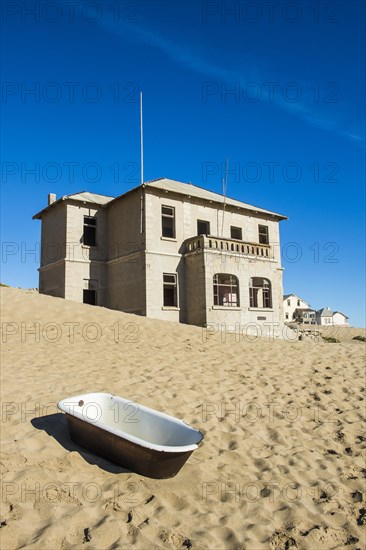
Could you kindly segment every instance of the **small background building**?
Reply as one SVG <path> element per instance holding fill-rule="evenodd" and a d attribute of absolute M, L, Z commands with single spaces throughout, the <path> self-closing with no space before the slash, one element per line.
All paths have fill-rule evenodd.
<path fill-rule="evenodd" d="M 310 304 L 295 294 L 289 294 L 283 296 L 284 321 L 288 323 L 293 322 L 304 324 L 314 324 L 327 326 L 330 325 L 349 326 L 349 318 L 343 313 L 338 311 L 334 312 L 328 307 L 323 308 L 316 311 L 310 307 Z"/>
<path fill-rule="evenodd" d="M 333 312 L 328 306 L 317 311 L 316 312 L 316 320 L 317 324 L 322 325 L 330 325 L 334 323 L 332 322 L 334 313 Z"/>
<path fill-rule="evenodd" d="M 320 309 L 316 313 L 316 320 L 317 324 L 322 325 L 330 325 L 349 326 L 349 318 L 344 314 L 338 311 L 334 312 L 328 307 Z"/>
<path fill-rule="evenodd" d="M 315 324 L 315 310 L 310 308 L 310 304 L 298 296 L 294 294 L 283 295 L 284 319 L 285 322 L 293 322 L 291 321 L 299 322 L 307 324 Z"/>

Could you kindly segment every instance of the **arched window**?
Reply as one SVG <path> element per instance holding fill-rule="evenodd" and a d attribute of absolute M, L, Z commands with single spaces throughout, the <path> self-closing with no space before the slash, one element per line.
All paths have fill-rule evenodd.
<path fill-rule="evenodd" d="M 272 308 L 272 301 L 271 282 L 267 279 L 259 277 L 254 277 L 250 279 L 249 289 L 250 307 L 255 308 Z"/>
<path fill-rule="evenodd" d="M 213 283 L 214 305 L 219 306 L 235 307 L 239 307 L 239 284 L 238 279 L 236 276 L 228 274 L 215 274 L 213 278 Z"/>

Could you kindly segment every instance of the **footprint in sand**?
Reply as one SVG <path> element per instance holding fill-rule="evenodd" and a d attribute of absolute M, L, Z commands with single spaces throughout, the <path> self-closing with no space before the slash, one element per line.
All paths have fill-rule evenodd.
<path fill-rule="evenodd" d="M 279 531 L 275 531 L 270 539 L 270 547 L 274 550 L 287 550 L 291 548 L 298 548 L 298 544 L 294 538 L 289 536 L 285 533 Z"/>
<path fill-rule="evenodd" d="M 359 515 L 357 519 L 357 525 L 361 525 L 359 526 L 366 524 L 366 508 L 361 508 L 359 511 Z"/>
<path fill-rule="evenodd" d="M 352 493 L 351 494 L 352 499 L 356 502 L 362 502 L 362 493 L 360 491 L 356 491 Z"/>
<path fill-rule="evenodd" d="M 85 528 L 84 531 L 84 533 L 83 544 L 91 541 L 92 537 L 91 533 L 89 528 Z"/>
<path fill-rule="evenodd" d="M 341 455 L 338 452 L 332 449 L 327 449 L 327 454 L 333 455 L 337 457 L 338 459 Z"/>

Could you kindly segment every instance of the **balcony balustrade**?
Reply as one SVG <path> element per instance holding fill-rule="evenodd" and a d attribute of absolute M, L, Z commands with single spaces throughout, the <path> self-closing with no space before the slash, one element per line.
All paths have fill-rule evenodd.
<path fill-rule="evenodd" d="M 243 241 L 234 239 L 224 238 L 207 235 L 201 235 L 190 238 L 185 241 L 185 253 L 204 251 L 210 251 L 229 254 L 237 254 L 261 258 L 264 259 L 273 259 L 272 250 L 270 245 Z"/>

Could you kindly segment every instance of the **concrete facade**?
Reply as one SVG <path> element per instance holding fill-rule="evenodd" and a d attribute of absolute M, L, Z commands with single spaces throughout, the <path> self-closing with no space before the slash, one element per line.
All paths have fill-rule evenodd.
<path fill-rule="evenodd" d="M 97 305 L 150 317 L 204 326 L 223 324 L 227 328 L 246 325 L 255 333 L 259 325 L 263 332 L 280 336 L 284 323 L 279 228 L 279 222 L 284 216 L 222 196 L 189 184 L 163 179 L 146 183 L 116 198 L 82 192 L 55 200 L 33 218 L 42 219 L 42 259 L 40 269 L 40 292 L 82 302 L 88 294 L 94 296 Z M 91 224 L 95 241 L 92 246 L 85 244 L 86 224 Z M 164 212 L 168 212 L 168 230 L 162 227 Z M 51 258 L 45 252 L 54 247 L 59 253 Z M 198 235 L 198 230 L 203 228 L 207 234 Z"/>

